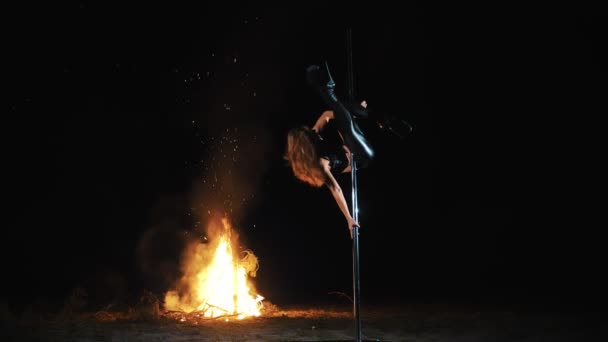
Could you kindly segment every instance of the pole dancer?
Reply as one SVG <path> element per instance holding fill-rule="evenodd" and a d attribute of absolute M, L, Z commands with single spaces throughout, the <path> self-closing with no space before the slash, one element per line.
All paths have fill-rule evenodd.
<path fill-rule="evenodd" d="M 312 65 L 307 68 L 307 81 L 319 94 L 328 108 L 318 118 L 313 127 L 302 126 L 289 130 L 287 138 L 287 147 L 284 157 L 289 163 L 296 178 L 314 187 L 326 186 L 330 191 L 347 222 L 351 238 L 353 242 L 353 272 L 354 310 L 356 334 L 356 341 L 361 341 L 360 295 L 359 278 L 359 234 L 357 188 L 357 170 L 366 167 L 374 158 L 374 150 L 353 118 L 353 113 L 366 118 L 366 101 L 361 102 L 358 106 L 351 106 L 352 112 L 339 100 L 334 91 L 335 83 L 331 75 L 327 61 L 322 66 Z M 335 176 L 339 174 L 351 172 L 352 198 L 352 214 L 348 207 L 343 191 Z M 328 136 L 328 128 L 333 122 L 339 139 L 332 140 Z M 352 77 L 349 83 L 349 103 L 353 105 Z"/>
<path fill-rule="evenodd" d="M 374 159 L 375 151 L 353 118 L 353 113 L 365 112 L 366 102 L 362 101 L 358 108 L 350 110 L 339 100 L 335 93 L 335 83 L 331 75 L 328 63 L 324 62 L 322 66 L 312 65 L 307 68 L 306 74 L 308 84 L 316 90 L 328 108 L 317 119 L 312 127 L 304 125 L 290 129 L 287 134 L 287 143 L 284 159 L 287 160 L 295 177 L 306 184 L 319 188 L 325 186 L 329 189 L 339 208 L 346 219 L 351 238 L 354 238 L 353 227 L 360 227 L 358 221 L 352 216 L 342 189 L 336 178 L 338 174 L 351 172 L 354 164 L 358 170 L 365 167 Z"/>
<path fill-rule="evenodd" d="M 335 84 L 326 61 L 321 65 L 310 65 L 306 71 L 306 78 L 309 85 L 318 92 L 327 107 L 317 119 L 312 127 L 305 125 L 290 129 L 287 135 L 287 146 L 283 157 L 288 162 L 295 177 L 308 185 L 319 188 L 326 186 L 330 191 L 347 222 L 353 249 L 353 289 L 354 295 L 353 306 L 356 325 L 356 341 L 360 342 L 362 337 L 360 311 L 359 239 L 357 171 L 368 166 L 376 153 L 357 123 L 358 119 L 370 120 L 376 123 L 376 129 L 387 132 L 401 139 L 412 134 L 412 126 L 404 120 L 392 118 L 386 116 L 370 118 L 365 101 L 357 102 L 354 96 L 354 83 L 352 53 L 352 39 L 351 28 L 346 31 L 348 78 L 348 94 L 346 103 L 341 102 L 335 94 Z M 349 210 L 343 191 L 335 176 L 344 173 L 351 173 L 352 209 Z"/>

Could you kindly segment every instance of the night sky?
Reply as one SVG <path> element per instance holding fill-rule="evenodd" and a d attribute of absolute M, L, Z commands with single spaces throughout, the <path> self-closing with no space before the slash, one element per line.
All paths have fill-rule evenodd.
<path fill-rule="evenodd" d="M 465 7 L 429 8 L 412 2 L 401 8 L 339 8 L 311 3 L 294 9 L 165 4 L 125 5 L 80 2 L 69 5 L 6 7 L 3 46 L 3 159 L 5 208 L 2 243 L 3 300 L 16 305 L 39 300 L 60 301 L 76 287 L 84 287 L 99 304 L 117 298 L 134 299 L 146 288 L 161 296 L 179 276 L 179 257 L 185 242 L 205 236 L 204 227 L 216 214 L 227 214 L 243 242 L 260 260 L 256 281 L 258 291 L 273 303 L 291 303 L 335 297 L 331 292 L 352 293 L 351 245 L 345 221 L 326 188 L 313 189 L 294 179 L 282 157 L 287 129 L 300 124 L 313 124 L 324 105 L 304 80 L 306 66 L 328 60 L 342 98 L 347 92 L 347 27 L 352 30 L 355 98 L 368 100 L 371 113 L 406 120 L 415 128 L 405 139 L 367 125 L 378 158 L 359 174 L 361 286 L 362 301 L 498 303 L 519 303 L 554 308 L 576 305 L 595 306 L 604 297 L 602 225 L 594 214 L 601 204 L 592 194 L 604 195 L 592 178 L 606 153 L 599 146 L 597 119 L 607 114 L 598 107 L 607 90 L 606 18 L 593 13 L 566 9 L 538 16 L 523 8 L 487 8 L 486 18 Z M 338 179 L 350 197 L 348 175 Z"/>

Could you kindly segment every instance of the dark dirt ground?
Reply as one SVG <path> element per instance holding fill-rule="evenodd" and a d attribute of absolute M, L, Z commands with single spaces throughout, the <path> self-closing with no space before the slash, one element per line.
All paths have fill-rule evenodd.
<path fill-rule="evenodd" d="M 316 304 L 279 307 L 267 302 L 261 316 L 242 320 L 236 320 L 226 317 L 211 319 L 197 317 L 195 313 L 188 314 L 163 311 L 156 305 L 127 308 L 109 308 L 95 312 L 64 312 L 48 314 L 25 311 L 17 315 L 4 310 L 2 314 L 2 341 L 335 341 L 354 341 L 356 337 L 356 323 L 351 305 Z M 481 342 L 500 341 L 578 341 L 583 342 L 606 341 L 605 331 L 606 322 L 600 313 L 567 312 L 562 313 L 537 311 L 503 310 L 469 307 L 465 308 L 443 305 L 367 305 L 360 309 L 362 341 L 410 341 L 414 342 L 439 341 Z"/>

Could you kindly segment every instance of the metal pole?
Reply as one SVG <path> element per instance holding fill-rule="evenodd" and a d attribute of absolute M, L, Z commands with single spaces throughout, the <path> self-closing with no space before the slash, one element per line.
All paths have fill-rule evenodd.
<path fill-rule="evenodd" d="M 352 32 L 349 27 L 346 32 L 347 53 L 348 83 L 348 101 L 353 102 L 354 100 L 354 74 L 353 69 L 352 46 Z"/>
<path fill-rule="evenodd" d="M 356 333 L 356 341 L 358 342 L 362 341 L 361 339 L 362 333 L 360 313 L 360 288 L 359 265 L 359 228 L 356 226 L 352 227 L 353 253 L 353 270 L 354 310 Z M 352 207 L 353 217 L 358 223 L 358 212 L 357 189 L 357 170 L 353 152 L 351 154 L 351 169 L 352 195 Z"/>
<path fill-rule="evenodd" d="M 353 253 L 353 290 L 354 292 L 353 299 L 356 335 L 356 342 L 362 342 L 362 333 L 360 313 L 360 287 L 359 264 L 359 228 L 355 226 L 352 227 Z M 348 80 L 348 101 L 354 104 L 354 78 L 352 54 L 352 32 L 349 27 L 346 32 L 347 54 Z M 351 197 L 352 205 L 352 214 L 355 221 L 358 222 L 358 209 L 357 186 L 357 168 L 354 153 L 351 153 L 351 177 L 352 193 Z"/>

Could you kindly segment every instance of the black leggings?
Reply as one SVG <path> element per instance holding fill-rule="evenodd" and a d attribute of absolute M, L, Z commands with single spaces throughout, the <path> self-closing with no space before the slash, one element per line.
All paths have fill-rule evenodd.
<path fill-rule="evenodd" d="M 346 145 L 354 155 L 355 160 L 358 168 L 362 168 L 368 165 L 374 157 L 375 153 L 371 145 L 352 117 L 350 111 L 334 95 L 329 98 L 328 104 L 334 112 L 335 122 L 337 127 L 343 138 Z"/>
<path fill-rule="evenodd" d="M 353 118 L 349 110 L 337 97 L 334 92 L 335 84 L 331 76 L 327 62 L 325 62 L 322 68 L 317 65 L 312 65 L 307 68 L 307 78 L 309 85 L 317 89 L 325 103 L 334 113 L 336 125 L 342 136 L 345 144 L 353 154 L 358 167 L 363 167 L 367 166 L 374 156 L 374 151 L 369 142 L 365 137 Z"/>

